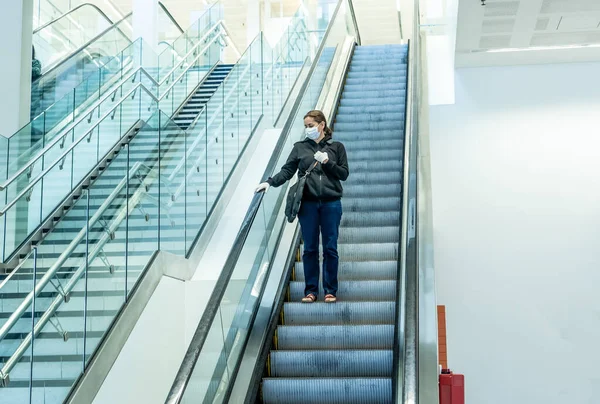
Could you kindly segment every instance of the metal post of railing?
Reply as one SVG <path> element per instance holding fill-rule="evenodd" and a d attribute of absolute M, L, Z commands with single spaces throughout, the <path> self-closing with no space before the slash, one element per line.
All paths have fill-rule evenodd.
<path fill-rule="evenodd" d="M 130 179 L 128 174 L 126 177 L 125 191 L 126 189 L 126 212 L 128 212 L 127 216 L 126 214 L 125 235 L 125 282 L 124 299 L 127 303 L 128 300 L 127 285 L 128 285 L 129 253 L 129 223 L 130 211 L 129 207 L 130 199 Z M 130 166 L 131 162 L 130 157 L 130 150 L 129 143 L 125 144 L 126 158 L 126 172 L 129 173 L 130 171 Z"/>
<path fill-rule="evenodd" d="M 88 301 L 88 291 L 89 269 L 89 263 L 90 265 L 89 256 L 90 226 L 90 187 L 85 190 L 86 202 L 86 214 L 85 218 L 86 222 L 86 232 L 85 255 L 86 253 L 85 263 L 84 294 L 84 305 L 83 312 L 84 316 L 83 327 L 83 352 L 82 359 L 83 365 L 82 369 L 85 369 L 85 361 L 87 350 L 87 323 Z M 32 336 L 34 333 L 32 331 Z"/>
<path fill-rule="evenodd" d="M 158 113 L 158 126 L 157 130 L 158 134 L 158 156 L 157 160 L 158 170 L 158 189 L 157 214 L 157 222 L 158 226 L 157 233 L 157 249 L 161 251 L 161 203 L 162 189 L 160 180 L 162 175 L 161 170 L 162 143 L 162 115 L 159 109 Z"/>
<path fill-rule="evenodd" d="M 32 338 L 30 347 L 31 351 L 30 360 L 29 388 L 29 393 L 30 403 L 32 398 L 33 392 L 33 382 L 34 360 L 34 348 L 35 340 L 36 339 Z M 35 287 L 36 282 L 37 278 L 37 247 L 34 247 L 33 252 L 33 286 Z M 35 319 L 36 299 L 34 295 L 31 306 L 31 318 L 32 336 L 35 329 Z"/>

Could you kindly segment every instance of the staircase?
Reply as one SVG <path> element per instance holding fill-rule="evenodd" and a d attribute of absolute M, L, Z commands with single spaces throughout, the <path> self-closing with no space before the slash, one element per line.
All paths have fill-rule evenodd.
<path fill-rule="evenodd" d="M 206 104 L 229 73 L 234 65 L 230 64 L 221 64 L 216 67 L 187 102 L 179 113 L 174 119 L 174 121 L 181 129 L 186 130 L 194 120 L 202 111 Z"/>
<path fill-rule="evenodd" d="M 303 263 L 297 263 L 289 285 L 288 301 L 284 303 L 267 367 L 267 374 L 261 386 L 261 401 L 266 404 L 386 404 L 392 402 L 392 372 L 399 245 L 401 218 L 401 199 L 403 168 L 403 149 L 407 70 L 407 47 L 402 45 L 357 47 L 354 53 L 335 121 L 334 138 L 344 143 L 348 154 L 350 177 L 344 186 L 343 211 L 339 241 L 340 260 L 338 302 L 332 305 L 322 302 L 324 293 L 321 287 L 318 303 L 306 304 L 300 303 L 304 290 Z"/>

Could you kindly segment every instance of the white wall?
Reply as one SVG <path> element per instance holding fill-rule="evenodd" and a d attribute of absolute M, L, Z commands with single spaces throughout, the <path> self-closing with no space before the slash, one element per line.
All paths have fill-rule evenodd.
<path fill-rule="evenodd" d="M 448 357 L 450 367 L 466 375 L 466 402 L 471 404 L 600 403 L 600 292 L 600 95 L 599 64 L 570 64 L 457 70 L 456 78 L 456 105 L 431 107 L 431 142 L 436 270 L 439 304 L 447 305 Z"/>

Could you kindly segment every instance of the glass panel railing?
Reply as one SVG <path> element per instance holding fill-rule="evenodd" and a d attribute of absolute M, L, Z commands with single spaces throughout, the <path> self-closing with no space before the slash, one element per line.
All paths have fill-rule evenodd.
<path fill-rule="evenodd" d="M 59 8 L 52 0 L 34 0 L 33 9 L 33 26 L 34 30 L 48 23 L 64 14 L 64 11 Z"/>
<path fill-rule="evenodd" d="M 223 6 L 218 2 L 213 5 L 196 21 L 183 33 L 171 43 L 169 47 L 163 51 L 158 57 L 158 71 L 155 78 L 159 81 L 165 80 L 169 75 L 174 74 L 174 67 L 178 65 L 181 59 L 186 57 L 189 53 L 194 51 L 196 44 L 201 40 L 205 45 L 210 39 L 204 37 L 206 27 L 211 27 L 215 25 L 223 19 Z M 197 56 L 192 53 L 191 57 Z"/>
<path fill-rule="evenodd" d="M 12 386 L 32 385 L 32 395 L 45 395 L 49 387 L 59 382 L 68 386 L 77 378 L 143 272 L 156 250 L 168 251 L 184 257 L 188 254 L 247 143 L 261 120 L 264 79 L 273 73 L 272 64 L 280 55 L 263 59 L 264 49 L 273 52 L 260 34 L 252 43 L 232 72 L 220 86 L 190 130 L 183 131 L 163 112 L 156 109 L 158 100 L 139 83 L 135 88 L 151 99 L 151 112 L 140 129 L 120 150 L 97 178 L 86 187 L 50 233 L 35 248 L 35 253 L 24 258 L 12 277 L 24 279 L 20 289 L 32 288 L 25 297 L 19 296 L 11 304 L 12 316 L 0 325 L 0 351 L 5 359 L 0 375 L 8 392 Z M 55 189 L 54 179 L 71 184 L 78 166 L 84 172 L 92 163 L 81 158 L 87 156 L 92 160 L 99 155 L 104 124 L 115 125 L 105 117 L 84 139 L 63 150 L 56 166 L 47 168 L 21 197 L 31 196 L 29 202 L 20 200 L 5 214 L 6 225 L 29 222 L 21 213 L 30 210 L 37 215 L 45 209 L 41 188 Z M 64 347 L 65 356 L 56 357 L 52 373 L 37 372 L 48 364 L 42 349 L 45 337 L 57 334 L 64 338 L 77 338 L 78 343 Z M 68 392 L 68 388 L 52 394 L 49 403 L 60 402 Z M 10 280 L 0 286 L 0 295 L 13 286 Z M 30 316 L 35 321 L 26 327 L 21 326 Z M 29 399 L 29 390 L 23 390 L 25 402 Z M 19 365 L 23 361 L 34 365 L 29 367 Z M 141 102 L 139 94 L 131 102 Z M 71 370 L 61 374 L 57 368 Z M 36 311 L 29 315 L 32 303 Z M 148 110 L 139 106 L 137 112 Z M 106 130 L 119 132 L 113 127 Z M 299 55 L 303 60 L 309 55 Z"/>
<path fill-rule="evenodd" d="M 182 28 L 168 9 L 163 3 L 159 1 L 158 4 L 158 20 L 157 24 L 158 30 L 158 39 L 159 43 L 163 42 L 168 44 L 172 44 L 184 31 Z"/>
<path fill-rule="evenodd" d="M 188 63 L 197 63 L 194 52 L 204 48 L 197 41 L 191 41 L 188 31 L 181 34 L 177 41 L 181 41 L 185 38 L 192 54 L 180 56 L 170 47 L 160 54 L 156 54 L 152 48 L 140 40 L 132 43 L 119 32 L 123 26 L 130 25 L 128 17 L 77 53 L 76 57 L 57 67 L 56 71 L 41 78 L 32 84 L 32 122 L 10 137 L 11 141 L 0 137 L 0 150 L 7 150 L 5 157 L 10 156 L 10 161 L 2 161 L 1 171 L 14 162 L 15 156 L 20 156 L 29 148 L 27 144 L 36 144 L 40 137 L 54 136 L 62 128 L 72 122 L 92 104 L 108 91 L 114 91 L 113 87 L 140 68 L 145 68 L 147 73 L 156 80 L 159 81 L 158 60 L 164 58 L 163 53 L 174 60 L 170 66 L 171 70 L 163 70 L 163 78 L 162 89 L 169 88 L 169 79 L 173 79 L 186 69 Z M 205 34 L 214 26 L 213 21 L 218 21 L 221 14 L 217 10 L 221 5 L 215 4 L 204 14 L 192 28 L 194 35 L 207 42 L 213 38 Z M 214 43 L 213 52 L 220 52 L 218 43 Z M 36 153 L 35 147 L 28 154 Z M 19 170 L 13 166 L 13 171 Z M 63 80 L 66 76 L 68 83 Z M 12 149 L 8 150 L 11 142 Z M 179 71 L 173 72 L 176 67 Z"/>
<path fill-rule="evenodd" d="M 125 35 L 123 31 L 130 23 L 130 15 L 122 20 L 108 27 L 97 36 L 91 38 L 83 44 L 86 45 L 52 56 L 57 60 L 49 62 L 43 59 L 49 59 L 39 51 L 50 47 L 44 37 L 35 35 L 33 40 L 35 57 L 41 64 L 43 76 L 37 78 L 32 74 L 31 111 L 31 118 L 37 116 L 66 95 L 71 93 L 75 87 L 89 76 L 94 77 L 99 69 L 109 63 L 114 56 L 131 43 L 129 36 Z M 116 68 L 113 63 L 110 68 Z M 72 102 L 69 108 L 74 107 Z M 47 52 L 53 52 L 52 48 Z"/>
<path fill-rule="evenodd" d="M 155 54 L 141 39 L 130 44 L 105 64 L 89 75 L 69 93 L 49 106 L 45 111 L 8 139 L 0 137 L 1 163 L 0 168 L 1 178 L 8 179 L 45 148 L 66 126 L 79 124 L 84 112 L 89 124 L 94 124 L 102 115 L 102 106 L 108 103 L 115 104 L 121 102 L 123 94 L 127 92 L 129 87 L 140 81 L 143 74 L 137 71 L 141 68 L 145 70 L 148 81 L 158 81 L 158 60 L 160 56 Z M 184 58 L 177 58 L 172 70 L 164 74 L 161 82 L 151 84 L 144 82 L 148 88 L 156 87 L 155 95 L 165 99 L 163 107 L 167 112 L 175 110 L 194 87 L 198 84 L 221 54 L 221 42 L 218 38 L 219 31 L 217 26 L 202 26 L 197 24 L 195 30 L 201 30 L 201 41 L 197 41 Z M 210 11 L 219 7 L 215 5 L 199 21 L 210 24 Z M 180 80 L 174 91 L 171 84 L 174 80 Z M 92 103 L 101 102 L 90 109 Z M 182 37 L 187 37 L 185 32 Z"/>
<path fill-rule="evenodd" d="M 239 365 L 252 320 L 258 307 L 260 292 L 265 283 L 280 233 L 285 220 L 281 207 L 285 199 L 286 188 L 282 187 L 265 194 L 255 195 L 233 248 L 217 283 L 225 286 L 216 288 L 204 316 L 213 320 L 207 331 L 205 318 L 193 338 L 197 345 L 192 344 L 176 378 L 166 402 L 170 404 L 203 402 L 208 403 L 220 403 L 227 399 L 227 393 Z M 315 108 L 321 95 L 332 90 L 326 78 L 331 67 L 336 49 L 349 37 L 357 38 L 355 26 L 347 21 L 348 5 L 347 0 L 341 0 L 320 49 L 317 60 L 312 61 L 309 79 L 295 104 L 289 120 L 284 128 L 274 154 L 269 162 L 264 178 L 271 176 L 273 172 L 284 164 L 295 143 L 302 138 L 304 125 L 302 117 L 305 112 Z M 285 73 L 276 72 L 279 78 L 274 82 L 287 81 Z M 278 48 L 286 57 L 297 52 Z M 271 95 L 278 98 L 275 90 Z M 274 81 L 267 80 L 268 86 Z"/>
<path fill-rule="evenodd" d="M 82 118 L 50 141 L 44 138 L 24 153 L 16 157 L 16 161 L 8 167 L 21 167 L 17 172 L 9 172 L 13 180 L 0 192 L 6 203 L 3 212 L 6 226 L 19 211 L 20 218 L 16 219 L 21 232 L 7 232 L 3 237 L 3 258 L 6 259 L 56 208 L 62 201 L 123 137 L 127 135 L 138 121 L 145 121 L 161 106 L 170 117 L 191 92 L 199 84 L 218 61 L 219 52 L 213 52 L 211 61 L 207 53 L 201 50 L 188 66 L 177 75 L 158 97 L 158 86 L 144 70 L 140 70 L 135 76 L 134 81 L 124 80 L 119 88 L 108 93 L 90 114 L 94 114 L 94 119 Z M 213 41 L 217 42 L 218 30 L 215 28 Z M 203 49 L 211 48 L 211 42 L 207 42 Z M 118 91 L 119 101 L 112 95 Z M 43 150 L 32 155 L 32 151 L 40 150 L 43 145 Z M 42 192 L 49 187 L 53 192 Z M 140 40 L 133 44 L 143 44 Z"/>
<path fill-rule="evenodd" d="M 78 6 L 34 30 L 32 41 L 36 51 L 36 58 L 41 62 L 43 74 L 72 54 L 104 32 L 114 24 L 99 8 L 92 4 L 87 3 Z M 122 24 L 115 30 L 126 40 L 132 37 L 131 24 Z"/>
<path fill-rule="evenodd" d="M 5 226 L 14 221 L 17 227 L 27 230 L 21 234 L 30 234 L 51 214 L 59 203 L 78 185 L 81 180 L 106 154 L 122 138 L 130 132 L 134 124 L 149 117 L 158 107 L 156 98 L 140 83 L 130 89 L 121 103 L 114 105 L 109 105 L 101 112 L 103 118 L 92 126 L 85 120 L 57 138 L 43 156 L 39 158 L 39 163 L 2 191 L 7 204 L 3 211 Z M 6 231 L 4 242 L 5 257 L 23 242 L 24 238 Z"/>

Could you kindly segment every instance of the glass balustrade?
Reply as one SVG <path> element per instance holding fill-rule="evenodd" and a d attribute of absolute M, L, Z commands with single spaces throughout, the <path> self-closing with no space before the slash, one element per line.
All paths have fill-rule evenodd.
<path fill-rule="evenodd" d="M 45 396 L 47 403 L 62 402 L 72 383 L 85 368 L 91 356 L 157 250 L 167 251 L 182 256 L 189 254 L 204 224 L 245 147 L 260 124 L 272 127 L 305 63 L 312 63 L 302 12 L 294 16 L 282 43 L 298 37 L 294 45 L 279 44 L 272 49 L 260 34 L 250 45 L 190 128 L 184 131 L 171 120 L 169 107 L 140 81 L 133 85 L 118 108 L 109 111 L 93 126 L 77 134 L 69 134 L 62 149 L 59 144 L 47 167 L 32 174 L 28 184 L 15 199 L 4 191 L 10 206 L 3 216 L 5 229 L 4 250 L 8 251 L 19 243 L 17 228 L 24 234 L 34 229 L 52 210 L 64 193 L 64 187 L 71 189 L 76 186 L 78 173 L 89 172 L 107 149 L 119 141 L 134 124 L 140 128 L 131 139 L 118 148 L 106 168 L 81 192 L 53 229 L 0 285 L 0 294 L 6 296 L 18 292 L 25 297 L 1 301 L 5 309 L 9 306 L 13 316 L 0 322 L 0 357 L 7 358 L 1 364 L 0 375 L 4 380 L 3 394 L 12 394 L 11 385 L 33 387 L 19 390 L 23 402 Z M 49 335 L 62 340 L 59 365 L 48 366 Z M 209 52 L 201 63 L 211 63 L 218 56 Z M 178 80 L 172 83 L 170 97 L 174 94 Z M 56 390 L 58 384 L 67 386 Z"/>

